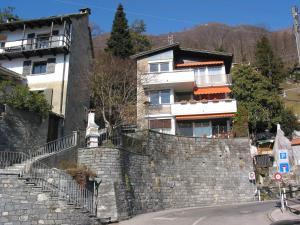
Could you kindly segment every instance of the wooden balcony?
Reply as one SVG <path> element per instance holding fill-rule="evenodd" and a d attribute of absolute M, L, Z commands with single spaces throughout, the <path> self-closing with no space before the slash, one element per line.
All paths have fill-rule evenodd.
<path fill-rule="evenodd" d="M 39 37 L 35 38 L 23 39 L 12 41 L 1 42 L 0 53 L 0 60 L 4 59 L 23 58 L 23 57 L 28 58 L 34 56 L 40 56 L 52 54 L 63 53 L 68 53 L 70 48 L 70 40 L 68 36 L 64 35 L 55 35 L 50 36 L 45 36 L 41 38 Z"/>

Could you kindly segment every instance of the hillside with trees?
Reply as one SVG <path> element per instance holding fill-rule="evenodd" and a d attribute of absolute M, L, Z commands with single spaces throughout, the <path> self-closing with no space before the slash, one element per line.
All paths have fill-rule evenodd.
<path fill-rule="evenodd" d="M 238 26 L 230 26 L 219 23 L 211 23 L 193 27 L 180 32 L 158 35 L 148 35 L 151 42 L 151 46 L 154 47 L 160 46 L 164 44 L 168 44 L 168 35 L 174 35 L 174 42 L 180 42 L 184 47 L 201 49 L 225 51 L 230 52 L 234 54 L 234 62 L 238 63 L 245 62 L 254 62 L 255 48 L 256 43 L 262 36 L 266 36 L 270 41 L 273 50 L 276 55 L 280 55 L 284 64 L 290 66 L 294 65 L 297 61 L 297 56 L 295 38 L 291 28 L 283 30 L 271 32 L 264 28 L 253 26 L 244 25 Z M 109 36 L 108 32 L 94 38 L 94 43 L 95 51 L 102 51 L 106 46 L 106 41 Z"/>

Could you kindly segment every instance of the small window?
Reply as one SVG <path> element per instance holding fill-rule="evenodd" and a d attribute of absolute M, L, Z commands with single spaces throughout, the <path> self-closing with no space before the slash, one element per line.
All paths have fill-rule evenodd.
<path fill-rule="evenodd" d="M 33 74 L 39 74 L 46 73 L 47 63 L 47 61 L 42 61 L 40 62 L 36 62 L 33 64 L 32 73 Z"/>
<path fill-rule="evenodd" d="M 168 104 L 170 103 L 170 90 L 162 90 L 160 91 L 151 91 L 149 95 L 150 97 L 150 103 L 151 105 Z"/>
<path fill-rule="evenodd" d="M 59 30 L 53 30 L 52 33 L 53 36 L 55 36 L 59 35 Z"/>
<path fill-rule="evenodd" d="M 150 66 L 150 72 L 158 72 L 159 70 L 159 64 L 157 63 L 151 63 Z"/>
<path fill-rule="evenodd" d="M 166 72 L 170 71 L 169 62 L 162 62 L 158 63 L 150 63 L 149 66 L 149 71 L 152 72 Z"/>
<path fill-rule="evenodd" d="M 159 92 L 157 91 L 154 91 L 150 92 L 150 101 L 151 105 L 158 105 L 159 103 Z"/>
<path fill-rule="evenodd" d="M 162 72 L 169 71 L 169 62 L 163 62 L 165 63 L 160 63 L 160 71 Z"/>

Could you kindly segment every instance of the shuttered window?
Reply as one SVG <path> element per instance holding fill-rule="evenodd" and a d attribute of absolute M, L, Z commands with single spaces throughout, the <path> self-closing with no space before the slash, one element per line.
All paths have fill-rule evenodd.
<path fill-rule="evenodd" d="M 156 120 L 150 120 L 150 129 L 156 129 L 167 128 L 171 128 L 171 119 L 158 119 Z"/>

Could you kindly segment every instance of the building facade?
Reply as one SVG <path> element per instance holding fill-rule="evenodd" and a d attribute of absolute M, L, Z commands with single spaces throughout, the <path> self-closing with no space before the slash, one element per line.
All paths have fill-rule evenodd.
<path fill-rule="evenodd" d="M 217 137 L 230 135 L 232 124 L 232 118 L 235 114 L 237 110 L 236 100 L 232 99 L 230 94 L 231 90 L 231 81 L 230 72 L 233 55 L 228 53 L 189 49 L 183 48 L 177 43 L 137 54 L 131 57 L 137 60 L 137 123 L 139 129 L 150 129 L 165 133 L 187 136 L 200 137 Z"/>
<path fill-rule="evenodd" d="M 28 20 L 9 21 L 0 24 L 0 65 L 5 68 L 26 77 L 28 85 L 31 91 L 36 91 L 44 93 L 48 102 L 52 107 L 52 111 L 49 116 L 48 142 L 64 134 L 69 134 L 74 130 L 85 129 L 87 109 L 89 108 L 89 79 L 91 62 L 93 55 L 92 43 L 88 19 L 90 13 L 90 9 L 81 9 L 79 13 L 59 16 Z"/>

